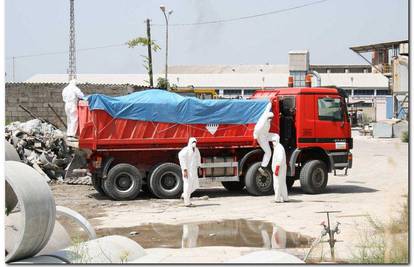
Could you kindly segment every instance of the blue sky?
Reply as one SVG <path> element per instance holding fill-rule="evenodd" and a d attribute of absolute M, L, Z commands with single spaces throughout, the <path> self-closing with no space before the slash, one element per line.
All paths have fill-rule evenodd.
<path fill-rule="evenodd" d="M 408 39 L 408 0 L 328 0 L 321 3 L 287 12 L 250 19 L 225 23 L 196 26 L 182 26 L 170 27 L 169 64 L 287 64 L 287 55 L 290 50 L 301 49 L 309 49 L 311 56 L 311 64 L 351 64 L 366 63 L 348 48 L 351 46 L 404 39 Z M 76 48 L 85 48 L 123 43 L 136 36 L 145 36 L 145 19 L 150 18 L 154 24 L 164 24 L 164 18 L 159 8 L 161 3 L 174 11 L 170 18 L 170 23 L 188 23 L 245 16 L 277 10 L 314 2 L 314 0 L 178 0 L 151 1 L 122 0 L 75 0 L 76 26 Z M 5 43 L 7 80 L 11 80 L 12 68 L 10 57 L 68 50 L 69 28 L 69 0 L 6 0 L 6 16 Z M 146 53 L 145 48 L 115 47 L 111 48 L 77 52 L 77 73 L 145 73 L 140 55 Z M 15 59 L 15 76 L 18 81 L 24 80 L 37 73 L 66 73 L 68 62 L 68 54 L 60 54 L 36 57 L 20 58 Z M 154 72 L 161 71 L 164 65 L 165 27 L 152 26 L 152 36 L 163 49 L 154 55 Z"/>

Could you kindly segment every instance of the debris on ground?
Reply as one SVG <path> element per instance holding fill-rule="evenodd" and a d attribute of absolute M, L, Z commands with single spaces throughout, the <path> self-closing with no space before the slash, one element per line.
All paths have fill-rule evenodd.
<path fill-rule="evenodd" d="M 69 181 L 72 185 L 78 177 L 78 174 L 82 176 L 81 184 L 91 184 L 90 177 L 87 177 L 85 173 L 81 172 L 72 172 L 72 176 L 65 179 L 67 168 L 71 162 L 74 156 L 74 152 L 72 148 L 68 146 L 65 141 L 65 134 L 53 125 L 47 122 L 43 122 L 39 119 L 33 119 L 25 122 L 13 122 L 5 126 L 5 137 L 8 142 L 14 146 L 22 162 L 36 169 L 47 181 L 51 180 L 57 183 Z"/>

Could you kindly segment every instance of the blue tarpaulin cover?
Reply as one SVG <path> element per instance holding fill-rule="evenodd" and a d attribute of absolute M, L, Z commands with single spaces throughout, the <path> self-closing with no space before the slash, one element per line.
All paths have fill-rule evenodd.
<path fill-rule="evenodd" d="M 112 117 L 125 119 L 147 121 L 187 124 L 239 124 L 256 123 L 270 100 L 265 99 L 255 100 L 201 100 L 194 97 L 185 97 L 171 92 L 155 89 L 133 93 L 123 96 L 113 97 L 100 94 L 93 94 L 88 96 L 87 99 L 90 110 L 104 110 L 109 113 Z"/>

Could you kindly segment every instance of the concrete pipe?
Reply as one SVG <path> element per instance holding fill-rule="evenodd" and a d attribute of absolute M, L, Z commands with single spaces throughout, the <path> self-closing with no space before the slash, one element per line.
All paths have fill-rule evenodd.
<path fill-rule="evenodd" d="M 60 250 L 72 245 L 71 239 L 64 227 L 57 221 L 55 223 L 53 232 L 47 244 L 37 255 L 43 255 Z M 13 213 L 5 218 L 5 235 L 7 242 L 5 243 L 5 247 L 6 251 L 12 251 L 14 246 L 17 242 L 19 237 L 22 230 L 22 217 L 20 213 Z"/>
<path fill-rule="evenodd" d="M 64 227 L 59 221 L 55 221 L 53 232 L 48 242 L 44 248 L 38 253 L 37 252 L 37 256 L 41 255 L 45 255 L 65 248 L 72 245 L 72 242 L 70 237 L 68 233 Z"/>
<path fill-rule="evenodd" d="M 34 256 L 45 247 L 53 231 L 56 214 L 56 207 L 52 193 L 48 185 L 44 180 L 41 175 L 32 168 L 23 163 L 14 161 L 5 161 L 5 172 L 6 180 L 17 197 L 20 208 L 21 224 L 21 230 L 18 237 L 11 250 L 7 251 L 6 262 L 14 261 Z M 6 243 L 9 241 L 6 238 Z"/>
<path fill-rule="evenodd" d="M 80 243 L 62 250 L 49 254 L 49 256 L 54 256 L 71 263 L 80 264 L 89 263 L 93 264 L 108 263 L 116 264 L 123 263 L 129 263 L 147 254 L 144 249 L 136 242 L 126 237 L 114 235 L 112 236 L 108 236 Z"/>
<path fill-rule="evenodd" d="M 25 259 L 18 261 L 12 263 L 15 264 L 19 264 L 17 265 L 24 264 L 40 264 L 49 265 L 62 264 L 66 264 L 70 263 L 68 262 L 63 259 L 53 256 L 46 255 L 44 256 L 38 256 Z"/>
<path fill-rule="evenodd" d="M 242 256 L 225 263 L 236 264 L 291 264 L 301 264 L 306 263 L 297 257 L 288 253 L 276 250 L 262 250 L 260 251 L 256 251 Z"/>
<path fill-rule="evenodd" d="M 5 140 L 5 160 L 8 161 L 18 161 L 20 162 L 21 160 L 14 146 Z"/>
<path fill-rule="evenodd" d="M 17 204 L 17 197 L 13 191 L 10 185 L 6 182 L 5 185 L 6 205 L 6 212 L 9 213 L 14 209 Z M 5 140 L 5 160 L 8 161 L 18 161 L 20 162 L 21 160 L 14 146 Z"/>
<path fill-rule="evenodd" d="M 7 214 L 11 213 L 16 206 L 18 202 L 17 197 L 13 190 L 7 181 L 6 180 L 5 187 L 5 194 L 6 200 L 5 198 L 6 214 Z"/>
<path fill-rule="evenodd" d="M 56 211 L 57 215 L 60 215 L 76 221 L 81 227 L 88 235 L 89 239 L 95 239 L 96 237 L 96 233 L 94 229 L 87 219 L 77 212 L 69 208 L 61 206 L 56 206 Z"/>

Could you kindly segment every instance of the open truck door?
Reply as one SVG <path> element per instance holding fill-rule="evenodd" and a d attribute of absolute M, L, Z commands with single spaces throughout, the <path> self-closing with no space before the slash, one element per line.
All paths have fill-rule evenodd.
<path fill-rule="evenodd" d="M 271 98 L 270 101 L 272 105 L 272 112 L 274 115 L 274 116 L 271 122 L 270 132 L 279 134 L 280 130 L 280 117 L 279 98 L 276 96 L 275 96 Z"/>

